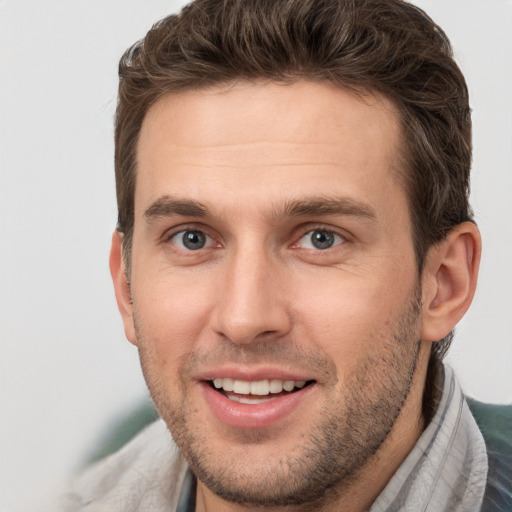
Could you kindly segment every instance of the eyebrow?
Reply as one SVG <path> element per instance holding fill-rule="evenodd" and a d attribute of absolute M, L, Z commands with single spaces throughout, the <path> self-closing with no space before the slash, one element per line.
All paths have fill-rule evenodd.
<path fill-rule="evenodd" d="M 347 197 L 316 196 L 308 198 L 286 201 L 282 207 L 273 208 L 270 215 L 273 220 L 285 217 L 304 217 L 328 215 L 340 215 L 358 217 L 375 220 L 377 216 L 374 208 L 367 204 Z M 154 201 L 144 213 L 144 217 L 150 221 L 161 217 L 180 216 L 202 218 L 208 218 L 212 216 L 207 207 L 201 203 L 194 200 L 176 198 L 166 195 Z"/>
<path fill-rule="evenodd" d="M 368 204 L 346 197 L 318 196 L 309 198 L 287 201 L 284 206 L 281 213 L 279 210 L 273 211 L 273 217 L 288 216 L 288 217 L 303 216 L 330 215 L 340 215 L 367 218 L 374 221 L 377 217 L 375 209 Z"/>
<path fill-rule="evenodd" d="M 210 216 L 208 209 L 201 203 L 193 200 L 173 198 L 173 197 L 167 195 L 161 197 L 151 204 L 151 205 L 144 213 L 144 217 L 150 221 L 159 217 L 180 216 L 187 216 L 192 217 L 205 218 Z"/>

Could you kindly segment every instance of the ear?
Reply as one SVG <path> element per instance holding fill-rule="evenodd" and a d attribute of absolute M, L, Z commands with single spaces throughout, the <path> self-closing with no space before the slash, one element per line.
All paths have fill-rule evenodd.
<path fill-rule="evenodd" d="M 453 229 L 444 240 L 430 249 L 428 253 L 422 277 L 423 309 L 422 340 L 435 342 L 442 339 L 451 331 L 464 315 L 472 302 L 476 287 L 481 251 L 481 239 L 479 231 L 476 225 L 470 222 L 464 222 Z"/>
<path fill-rule="evenodd" d="M 131 299 L 130 285 L 129 285 L 125 271 L 122 255 L 122 246 L 123 234 L 115 230 L 112 236 L 112 242 L 109 263 L 110 270 L 113 282 L 117 304 L 122 317 L 126 337 L 132 344 L 136 345 L 136 340 L 133 316 L 133 305 Z"/>

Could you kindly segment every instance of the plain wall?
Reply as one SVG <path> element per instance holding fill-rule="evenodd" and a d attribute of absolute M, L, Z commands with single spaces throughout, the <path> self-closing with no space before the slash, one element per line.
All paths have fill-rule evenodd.
<path fill-rule="evenodd" d="M 144 35 L 153 22 L 178 8 L 180 1 L 146 0 L 0 0 L 0 173 L 0 294 L 0 511 L 40 510 L 37 497 L 62 484 L 76 470 L 119 415 L 129 411 L 147 396 L 134 347 L 125 341 L 108 273 L 109 240 L 116 220 L 113 168 L 113 116 L 116 98 L 118 58 L 127 46 Z M 448 360 L 454 366 L 467 393 L 485 401 L 512 402 L 512 118 L 512 1 L 506 0 L 425 0 L 417 2 L 446 30 L 454 45 L 456 57 L 468 80 L 472 101 L 474 126 L 473 205 L 483 235 L 484 249 L 479 288 L 471 311 L 462 322 Z"/>

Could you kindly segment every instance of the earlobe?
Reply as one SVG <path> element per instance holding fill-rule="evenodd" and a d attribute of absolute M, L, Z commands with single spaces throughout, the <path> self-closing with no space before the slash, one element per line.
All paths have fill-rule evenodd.
<path fill-rule="evenodd" d="M 464 222 L 453 229 L 444 240 L 430 249 L 422 276 L 423 308 L 422 340 L 435 342 L 440 340 L 450 332 L 465 314 L 472 301 L 476 287 L 481 250 L 481 240 L 479 231 L 476 225 L 470 222 Z"/>
<path fill-rule="evenodd" d="M 123 234 L 115 230 L 112 236 L 112 242 L 109 263 L 110 270 L 113 282 L 117 304 L 122 317 L 126 337 L 132 344 L 136 344 L 136 340 L 133 319 L 133 308 L 130 288 L 125 271 L 122 254 L 122 244 Z"/>

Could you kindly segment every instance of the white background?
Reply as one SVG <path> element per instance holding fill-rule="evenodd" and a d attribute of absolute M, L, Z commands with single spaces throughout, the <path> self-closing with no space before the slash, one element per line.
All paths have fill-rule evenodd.
<path fill-rule="evenodd" d="M 1 187 L 0 318 L 0 512 L 41 510 L 38 497 L 62 484 L 103 436 L 114 418 L 130 410 L 147 396 L 134 348 L 125 341 L 108 274 L 109 241 L 116 219 L 113 167 L 112 119 L 115 106 L 118 58 L 127 46 L 144 35 L 154 21 L 175 10 L 181 2 L 156 0 L 0 0 Z M 458 60 L 467 77 L 472 98 L 475 143 L 472 200 L 485 242 L 480 285 L 473 308 L 461 325 L 449 358 L 468 393 L 485 401 L 512 402 L 512 118 L 512 2 L 508 0 L 425 0 L 417 2 L 444 28 L 452 40 Z"/>

